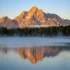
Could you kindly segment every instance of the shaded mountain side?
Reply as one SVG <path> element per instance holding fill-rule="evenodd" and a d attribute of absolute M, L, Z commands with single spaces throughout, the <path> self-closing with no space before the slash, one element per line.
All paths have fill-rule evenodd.
<path fill-rule="evenodd" d="M 7 17 L 2 17 L 0 20 L 0 27 L 13 28 L 17 28 L 18 26 L 18 24 L 16 20 L 12 20 L 10 19 L 6 16 Z"/>
<path fill-rule="evenodd" d="M 42 26 L 40 27 L 44 26 L 42 27 L 55 26 L 66 25 L 70 25 L 70 20 L 64 19 L 63 19 L 57 15 L 56 14 L 52 14 L 43 12 L 43 10 L 41 9 L 39 9 L 35 6 L 33 7 L 28 11 L 24 11 L 19 15 L 17 16 L 12 20 L 7 17 L 4 17 L 0 19 L 0 27 L 14 28 L 19 27 L 19 28 L 32 26 L 33 27 Z"/>

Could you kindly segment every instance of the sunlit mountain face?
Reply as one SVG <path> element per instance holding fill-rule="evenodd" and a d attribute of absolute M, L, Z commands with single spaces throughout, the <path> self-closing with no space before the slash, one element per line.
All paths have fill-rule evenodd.
<path fill-rule="evenodd" d="M 44 27 L 57 26 L 61 26 L 61 25 L 65 26 L 70 25 L 70 20 L 66 19 L 64 19 L 60 17 L 56 14 L 52 14 L 47 12 L 43 12 L 43 10 L 38 8 L 35 6 L 33 6 L 30 10 L 26 11 L 23 11 L 20 15 L 16 16 L 13 20 L 7 17 L 8 16 L 0 18 L 0 27 L 14 28 L 20 27 L 18 28 L 29 27 Z"/>
<path fill-rule="evenodd" d="M 53 57 L 51 58 L 58 56 L 59 56 L 60 53 L 65 52 L 70 52 L 70 46 L 33 46 L 29 47 L 24 47 L 14 48 L 10 48 L 2 47 L 0 48 L 0 52 L 4 53 L 2 54 L 7 54 L 11 51 L 12 53 L 12 51 L 16 53 L 16 54 L 20 56 L 20 58 L 24 59 L 22 60 L 28 59 L 32 64 L 36 64 L 37 62 L 41 62 L 44 58 L 48 58 Z M 13 56 L 13 55 L 12 54 L 12 56 Z"/>

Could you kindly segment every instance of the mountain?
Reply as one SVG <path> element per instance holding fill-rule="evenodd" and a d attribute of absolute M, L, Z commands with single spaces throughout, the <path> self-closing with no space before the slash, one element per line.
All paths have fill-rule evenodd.
<path fill-rule="evenodd" d="M 2 17 L 0 20 L 0 27 L 4 27 L 11 28 L 16 28 L 18 26 L 17 21 L 9 19 L 6 15 L 6 17 Z"/>
<path fill-rule="evenodd" d="M 20 15 L 15 18 L 16 22 L 17 21 L 19 25 L 19 27 L 28 26 L 38 26 L 36 25 L 43 26 L 55 26 L 63 25 L 67 24 L 65 25 L 70 24 L 70 20 L 66 20 L 61 18 L 57 15 L 55 14 L 45 13 L 41 10 L 43 9 L 39 9 L 35 6 L 33 7 L 28 11 L 25 11 L 20 14 Z"/>
<path fill-rule="evenodd" d="M 0 21 L 0 26 L 9 27 L 15 27 L 15 26 L 20 28 L 25 27 L 42 27 L 55 26 L 65 25 L 69 25 L 70 24 L 70 20 L 64 19 L 63 19 L 57 15 L 56 14 L 52 14 L 43 12 L 43 10 L 41 9 L 39 9 L 35 6 L 33 7 L 28 11 L 23 11 L 20 15 L 16 17 L 12 20 L 6 17 L 1 18 Z"/>

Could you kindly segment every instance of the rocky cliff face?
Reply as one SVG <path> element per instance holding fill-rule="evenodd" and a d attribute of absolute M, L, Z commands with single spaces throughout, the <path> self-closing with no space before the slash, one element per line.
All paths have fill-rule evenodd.
<path fill-rule="evenodd" d="M 70 24 L 70 20 L 65 20 L 61 18 L 57 15 L 55 14 L 45 13 L 40 9 L 39 9 L 36 7 L 32 7 L 29 11 L 25 12 L 23 12 L 17 17 L 14 19 L 19 23 L 19 27 L 29 26 L 32 25 L 33 26 L 37 25 L 41 26 L 39 25 L 43 26 L 41 25 L 50 26 L 57 26 L 65 24 L 68 25 L 66 24 Z M 21 17 L 22 17 L 22 18 L 21 19 Z"/>
<path fill-rule="evenodd" d="M 21 27 L 26 27 L 33 26 L 31 27 L 38 26 L 46 26 L 46 27 L 50 26 L 54 26 L 65 25 L 69 25 L 70 24 L 70 20 L 66 20 L 61 18 L 57 15 L 55 14 L 45 13 L 41 10 L 43 9 L 39 9 L 35 6 L 33 7 L 28 11 L 24 11 L 18 16 L 14 18 L 14 20 L 16 22 L 12 22 L 14 21 L 10 19 L 6 17 L 1 18 L 0 21 L 0 26 L 9 27 L 18 27 L 23 28 Z"/>

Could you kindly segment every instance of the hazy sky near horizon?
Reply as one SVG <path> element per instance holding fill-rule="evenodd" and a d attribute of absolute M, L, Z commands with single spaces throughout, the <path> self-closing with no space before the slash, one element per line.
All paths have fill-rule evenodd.
<path fill-rule="evenodd" d="M 32 6 L 36 6 L 41 9 L 46 13 L 54 13 L 58 15 L 63 18 L 68 19 L 70 19 L 70 0 L 0 0 L 0 18 L 4 16 L 7 16 L 12 19 L 19 15 L 22 11 L 26 11 L 30 9 Z"/>

